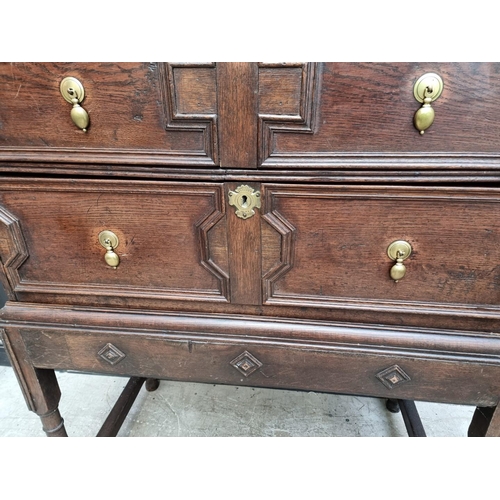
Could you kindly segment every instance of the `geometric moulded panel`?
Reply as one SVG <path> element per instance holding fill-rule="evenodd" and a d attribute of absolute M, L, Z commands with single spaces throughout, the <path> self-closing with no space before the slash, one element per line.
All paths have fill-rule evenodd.
<path fill-rule="evenodd" d="M 19 269 L 24 262 L 28 259 L 28 251 L 21 228 L 20 221 L 6 209 L 0 206 L 0 285 L 3 285 L 9 299 L 14 301 L 16 298 L 14 290 L 20 282 Z"/>
<path fill-rule="evenodd" d="M 259 90 L 260 94 L 259 109 L 259 124 L 258 145 L 259 165 L 284 159 L 293 158 L 293 153 L 276 151 L 276 134 L 291 133 L 302 134 L 313 134 L 316 126 L 319 103 L 319 96 L 320 64 L 315 62 L 307 63 L 259 63 Z"/>

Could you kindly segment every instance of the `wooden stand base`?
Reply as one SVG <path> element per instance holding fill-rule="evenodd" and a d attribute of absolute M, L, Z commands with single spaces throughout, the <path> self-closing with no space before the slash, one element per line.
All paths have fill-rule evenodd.
<path fill-rule="evenodd" d="M 500 433 L 500 405 L 496 407 L 477 407 L 468 430 L 468 437 L 489 437 L 498 436 Z"/>
<path fill-rule="evenodd" d="M 426 434 L 414 401 L 391 399 L 386 400 L 386 408 L 393 413 L 398 413 L 401 411 L 403 418 L 409 437 L 426 437 Z"/>
<path fill-rule="evenodd" d="M 159 381 L 155 379 L 148 379 L 140 377 L 131 377 L 118 399 L 105 421 L 97 435 L 97 437 L 116 437 L 137 396 L 143 384 L 146 382 L 146 388 L 150 393 L 159 387 Z"/>
<path fill-rule="evenodd" d="M 98 433 L 96 437 L 116 437 L 136 398 L 144 383 L 148 392 L 154 392 L 159 386 L 159 380 L 150 378 L 132 377 L 128 382 Z M 386 403 L 387 409 L 395 414 L 401 411 L 402 415 L 409 437 L 427 437 L 424 428 L 414 401 L 390 399 Z"/>

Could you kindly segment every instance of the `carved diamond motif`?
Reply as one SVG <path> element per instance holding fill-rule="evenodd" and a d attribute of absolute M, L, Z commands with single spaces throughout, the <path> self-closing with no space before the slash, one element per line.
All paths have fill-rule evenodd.
<path fill-rule="evenodd" d="M 97 354 L 103 359 L 108 362 L 112 365 L 116 365 L 127 356 L 115 346 L 111 343 L 107 343 Z"/>
<path fill-rule="evenodd" d="M 229 363 L 246 377 L 247 377 L 253 373 L 257 370 L 263 365 L 260 361 L 247 351 L 245 351 Z"/>
<path fill-rule="evenodd" d="M 376 376 L 387 388 L 391 389 L 395 386 L 400 384 L 411 380 L 408 374 L 401 368 L 397 365 L 394 365 L 380 372 Z"/>

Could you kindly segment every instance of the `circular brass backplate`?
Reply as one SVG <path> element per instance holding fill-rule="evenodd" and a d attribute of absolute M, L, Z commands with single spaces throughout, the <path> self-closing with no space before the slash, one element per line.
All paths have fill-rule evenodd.
<path fill-rule="evenodd" d="M 109 239 L 110 245 L 114 250 L 119 244 L 119 240 L 117 236 L 113 232 L 108 230 L 104 230 L 99 234 L 98 238 L 101 245 L 106 249 L 109 245 L 105 241 Z"/>
<path fill-rule="evenodd" d="M 78 101 L 79 103 L 83 101 L 85 93 L 84 92 L 84 88 L 80 81 L 73 77 L 66 77 L 61 81 L 60 88 L 60 92 L 63 97 L 67 102 L 72 103 L 73 96 L 68 92 L 71 89 L 75 90 L 77 94 Z"/>
<path fill-rule="evenodd" d="M 430 97 L 433 102 L 441 95 L 444 85 L 442 78 L 438 75 L 434 73 L 427 73 L 422 76 L 418 79 L 414 85 L 414 95 L 415 99 L 421 103 L 425 102 L 424 101 L 425 93 L 426 88 L 431 88 L 432 92 L 428 93 L 426 97 Z"/>
<path fill-rule="evenodd" d="M 411 255 L 412 249 L 411 245 L 405 241 L 400 240 L 392 243 L 387 249 L 387 253 L 390 258 L 395 261 L 399 258 L 398 252 L 402 252 L 403 254 L 402 260 L 404 260 Z"/>

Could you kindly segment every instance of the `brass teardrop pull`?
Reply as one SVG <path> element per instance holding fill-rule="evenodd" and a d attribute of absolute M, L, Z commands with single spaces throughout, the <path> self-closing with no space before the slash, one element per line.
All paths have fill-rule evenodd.
<path fill-rule="evenodd" d="M 426 88 L 425 93 L 424 103 L 422 107 L 415 113 L 414 120 L 415 127 L 419 130 L 421 135 L 423 135 L 425 130 L 427 130 L 432 124 L 434 120 L 435 114 L 434 110 L 431 106 L 432 99 L 428 95 L 432 93 L 432 89 Z"/>
<path fill-rule="evenodd" d="M 404 277 L 406 273 L 406 267 L 402 262 L 409 257 L 412 251 L 411 245 L 405 241 L 395 241 L 388 247 L 387 254 L 391 259 L 396 261 L 396 264 L 391 267 L 390 274 L 391 277 L 396 283 Z"/>
<path fill-rule="evenodd" d="M 120 262 L 119 256 L 113 250 L 118 246 L 119 242 L 118 238 L 112 231 L 106 230 L 100 233 L 98 238 L 101 245 L 106 249 L 106 253 L 104 257 L 106 264 L 107 264 L 114 269 L 116 269 Z"/>
<path fill-rule="evenodd" d="M 402 263 L 405 255 L 403 251 L 398 250 L 397 255 L 396 263 L 391 269 L 390 274 L 391 278 L 397 282 L 405 276 L 406 272 L 406 268 L 404 264 Z"/>
<path fill-rule="evenodd" d="M 421 108 L 418 109 L 414 116 L 414 125 L 419 131 L 421 135 L 432 125 L 435 117 L 435 112 L 431 105 L 441 94 L 443 90 L 443 81 L 439 75 L 432 73 L 428 73 L 418 79 L 414 86 L 414 96 L 416 100 L 423 104 Z"/>
<path fill-rule="evenodd" d="M 74 124 L 85 132 L 86 132 L 89 125 L 89 116 L 87 112 L 80 104 L 83 101 L 85 94 L 83 86 L 76 78 L 68 77 L 63 79 L 60 85 L 60 91 L 65 100 L 73 105 L 70 114 Z"/>

